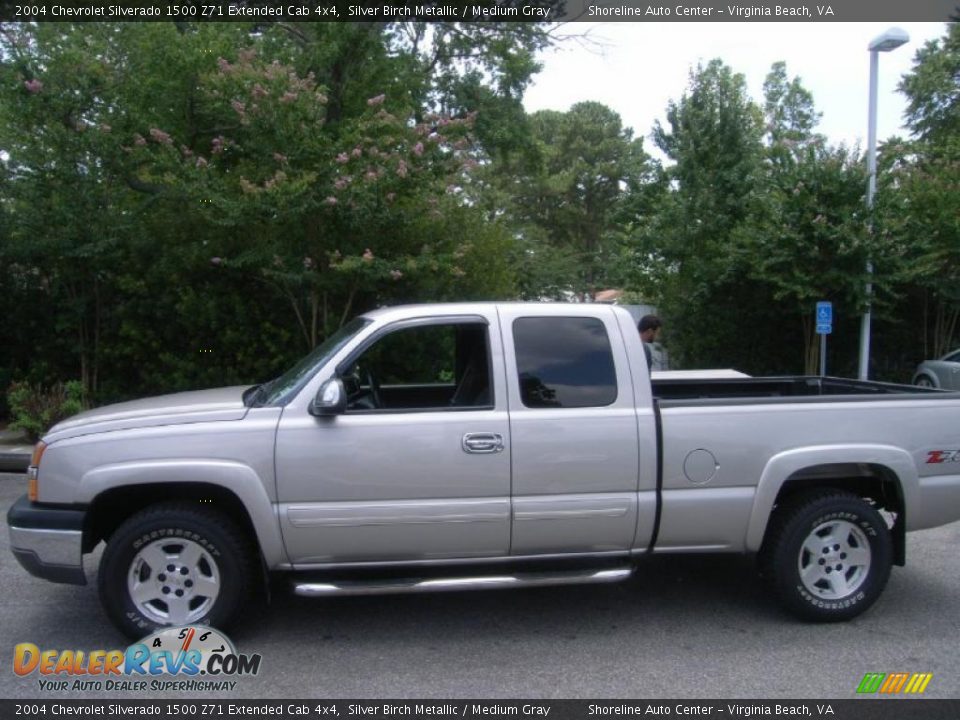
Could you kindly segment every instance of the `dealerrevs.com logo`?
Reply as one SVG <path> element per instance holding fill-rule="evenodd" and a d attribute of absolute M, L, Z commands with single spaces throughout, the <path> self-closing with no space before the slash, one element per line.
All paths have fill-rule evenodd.
<path fill-rule="evenodd" d="M 131 645 L 124 650 L 42 650 L 34 643 L 19 643 L 14 648 L 13 672 L 22 678 L 38 674 L 39 690 L 48 692 L 93 691 L 233 691 L 239 682 L 233 677 L 257 675 L 260 669 L 261 654 L 238 654 L 233 644 L 226 636 L 213 628 L 193 625 L 163 629 Z"/>

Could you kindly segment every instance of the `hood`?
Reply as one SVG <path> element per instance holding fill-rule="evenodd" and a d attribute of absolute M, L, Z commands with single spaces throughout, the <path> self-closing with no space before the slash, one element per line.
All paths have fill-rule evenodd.
<path fill-rule="evenodd" d="M 251 386 L 235 386 L 230 387 L 178 393 L 147 398 L 99 407 L 73 416 L 55 425 L 43 438 L 48 443 L 79 435 L 152 426 L 242 419 L 248 410 L 242 399 L 243 392 Z"/>

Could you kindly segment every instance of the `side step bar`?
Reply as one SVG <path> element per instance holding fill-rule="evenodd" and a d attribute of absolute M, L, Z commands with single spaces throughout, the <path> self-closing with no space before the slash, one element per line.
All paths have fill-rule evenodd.
<path fill-rule="evenodd" d="M 528 587 L 619 582 L 628 578 L 632 572 L 631 568 L 619 568 L 597 571 L 574 571 L 531 573 L 518 573 L 513 575 L 483 576 L 451 578 L 313 582 L 293 582 L 294 594 L 310 597 L 397 594 Z"/>

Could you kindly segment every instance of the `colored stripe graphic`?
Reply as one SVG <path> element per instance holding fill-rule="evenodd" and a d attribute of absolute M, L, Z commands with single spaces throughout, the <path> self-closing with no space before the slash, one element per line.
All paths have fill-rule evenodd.
<path fill-rule="evenodd" d="M 933 677 L 933 673 L 910 673 L 900 672 L 887 674 L 883 673 L 866 673 L 856 690 L 857 693 L 864 694 L 880 693 L 885 694 L 898 694 L 902 692 L 906 694 L 923 694 Z"/>
<path fill-rule="evenodd" d="M 883 673 L 866 673 L 856 691 L 858 693 L 874 693 L 878 691 L 886 675 Z"/>
<path fill-rule="evenodd" d="M 880 693 L 887 694 L 892 694 L 899 693 L 909 676 L 908 673 L 890 673 L 880 689 Z"/>
<path fill-rule="evenodd" d="M 907 685 L 904 691 L 905 693 L 920 694 L 924 692 L 927 686 L 933 677 L 932 673 L 914 673 Z"/>

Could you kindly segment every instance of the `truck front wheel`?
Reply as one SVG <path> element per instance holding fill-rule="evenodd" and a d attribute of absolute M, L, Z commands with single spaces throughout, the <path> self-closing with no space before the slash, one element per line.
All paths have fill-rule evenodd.
<path fill-rule="evenodd" d="M 800 496 L 776 511 L 761 559 L 765 576 L 769 578 L 782 605 L 796 616 L 806 620 L 827 621 L 848 620 L 867 610 L 880 596 L 888 580 L 892 563 L 892 542 L 887 524 L 876 509 L 859 497 L 839 490 Z"/>
<path fill-rule="evenodd" d="M 112 622 L 129 637 L 141 637 L 161 627 L 200 624 L 223 628 L 233 619 L 248 595 L 252 577 L 251 552 L 243 536 L 228 518 L 219 513 L 187 503 L 165 503 L 150 507 L 130 517 L 111 536 L 101 559 L 98 576 L 98 585 L 101 602 Z"/>

